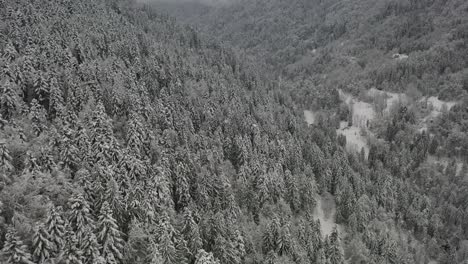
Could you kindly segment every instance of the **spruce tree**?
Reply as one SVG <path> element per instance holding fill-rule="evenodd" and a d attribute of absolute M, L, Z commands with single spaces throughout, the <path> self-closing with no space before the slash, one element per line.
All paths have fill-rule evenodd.
<path fill-rule="evenodd" d="M 158 246 L 153 242 L 152 242 L 150 247 L 151 249 L 151 254 L 150 254 L 148 263 L 151 264 L 163 264 L 165 263 L 162 257 L 160 252 L 159 251 Z"/>
<path fill-rule="evenodd" d="M 104 202 L 102 206 L 98 220 L 98 226 L 97 237 L 98 241 L 101 246 L 101 253 L 108 264 L 118 263 L 122 258 L 123 241 L 121 237 L 121 234 L 118 228 L 117 221 L 114 219 L 113 214 L 108 202 Z"/>
<path fill-rule="evenodd" d="M 78 242 L 78 240 L 73 232 L 70 231 L 66 233 L 66 240 L 64 248 L 62 254 L 61 258 L 65 264 L 83 264 L 83 253 L 79 247 Z"/>
<path fill-rule="evenodd" d="M 0 168 L 2 168 L 2 172 L 4 173 L 8 171 L 12 171 L 14 168 L 12 162 L 12 158 L 9 153 L 9 151 L 7 147 L 5 142 L 0 142 Z"/>
<path fill-rule="evenodd" d="M 7 259 L 7 263 L 16 264 L 32 264 L 35 263 L 31 261 L 31 256 L 26 245 L 23 244 L 23 242 L 17 234 L 15 229 L 10 226 L 7 231 L 5 238 L 4 246 L 2 252 Z"/>
<path fill-rule="evenodd" d="M 327 253 L 329 261 L 330 259 L 331 264 L 342 264 L 344 263 L 344 259 L 340 244 L 338 232 L 336 228 L 336 226 L 331 234 L 330 233 Z"/>
<path fill-rule="evenodd" d="M 199 248 L 200 250 L 202 246 L 202 240 L 201 240 L 199 228 L 197 224 L 193 219 L 191 211 L 188 209 L 186 209 L 184 215 L 184 220 L 183 224 L 182 233 L 184 237 L 187 242 L 189 251 L 192 256 L 195 256 L 198 252 Z"/>
<path fill-rule="evenodd" d="M 200 249 L 197 254 L 195 264 L 220 264 L 219 260 L 218 260 L 214 257 L 212 253 L 208 253 L 202 249 Z"/>
<path fill-rule="evenodd" d="M 1 93 L 0 94 L 0 118 L 5 118 L 3 119 L 9 120 L 17 110 L 19 106 L 19 99 L 17 94 L 12 83 L 10 81 L 6 81 L 0 88 Z"/>
<path fill-rule="evenodd" d="M 144 129 L 140 116 L 135 112 L 131 112 L 129 118 L 128 122 L 128 126 L 126 136 L 127 146 L 133 153 L 140 154 L 145 140 Z"/>
<path fill-rule="evenodd" d="M 40 264 L 44 263 L 50 258 L 53 251 L 54 247 L 53 243 L 50 241 L 48 232 L 43 224 L 39 224 L 35 229 L 35 232 L 33 238 L 33 257 L 34 261 Z"/>
<path fill-rule="evenodd" d="M 46 123 L 46 114 L 44 108 L 40 105 L 36 99 L 33 99 L 30 106 L 30 111 L 29 116 L 31 120 L 33 125 L 33 129 L 36 134 L 37 135 L 41 134 L 46 128 L 45 121 Z"/>
<path fill-rule="evenodd" d="M 80 242 L 84 237 L 86 230 L 90 229 L 94 229 L 94 220 L 92 219 L 91 210 L 89 205 L 85 198 L 81 194 L 77 193 L 72 196 L 69 200 L 69 205 L 70 209 L 68 219 L 70 226 L 75 233 Z"/>
<path fill-rule="evenodd" d="M 46 230 L 49 235 L 49 240 L 51 241 L 53 248 L 53 252 L 52 256 L 56 256 L 61 251 L 64 244 L 64 238 L 66 229 L 65 226 L 65 221 L 60 213 L 62 212 L 61 207 L 57 207 L 51 206 L 51 208 L 49 209 L 45 225 Z"/>
<path fill-rule="evenodd" d="M 99 252 L 100 246 L 95 235 L 91 229 L 87 228 L 82 235 L 82 239 L 80 242 L 80 248 L 82 252 L 83 256 L 83 262 L 86 264 L 105 264 L 105 260 L 101 255 L 100 250 Z"/>

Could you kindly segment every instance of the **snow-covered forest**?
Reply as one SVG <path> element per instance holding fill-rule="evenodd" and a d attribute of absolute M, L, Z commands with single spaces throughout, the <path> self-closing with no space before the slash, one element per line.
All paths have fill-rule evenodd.
<path fill-rule="evenodd" d="M 193 1 L 154 3 L 150 1 L 122 0 L 0 0 L 0 263 L 25 264 L 242 264 L 333 264 L 356 263 L 451 264 L 468 262 L 468 3 L 463 0 L 242 0 L 216 5 Z"/>

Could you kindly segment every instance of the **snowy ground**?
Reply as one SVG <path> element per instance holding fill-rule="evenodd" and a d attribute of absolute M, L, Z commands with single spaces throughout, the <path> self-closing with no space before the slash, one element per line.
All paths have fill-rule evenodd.
<path fill-rule="evenodd" d="M 431 97 L 427 98 L 422 98 L 419 103 L 426 103 L 428 108 L 430 111 L 421 121 L 419 126 L 419 130 L 420 132 L 425 131 L 427 131 L 428 126 L 431 121 L 438 116 L 442 114 L 443 111 L 449 110 L 458 103 L 454 101 L 443 101 L 439 99 L 436 97 Z"/>
<path fill-rule="evenodd" d="M 344 230 L 342 226 L 336 224 L 336 205 L 333 196 L 329 194 L 325 194 L 325 195 L 317 198 L 317 205 L 314 211 L 313 215 L 315 220 L 320 220 L 322 236 L 325 237 L 329 235 L 333 232 L 334 228 L 336 227 L 341 238 L 344 234 L 343 232 Z"/>
<path fill-rule="evenodd" d="M 367 139 L 363 136 L 361 132 L 362 132 L 361 128 L 354 126 L 349 127 L 347 123 L 348 122 L 341 122 L 340 125 L 340 129 L 336 132 L 342 135 L 346 136 L 346 142 L 347 140 L 346 149 L 349 151 L 360 152 L 364 147 L 365 155 L 367 156 L 369 152 L 369 148 L 367 143 Z"/>
<path fill-rule="evenodd" d="M 372 104 L 362 101 L 357 100 L 351 95 L 339 90 L 340 99 L 351 107 L 353 115 L 352 119 L 353 123 L 352 126 L 348 126 L 348 122 L 341 122 L 340 127 L 337 131 L 337 133 L 346 136 L 346 140 L 347 144 L 346 146 L 347 150 L 356 152 L 360 152 L 363 147 L 365 151 L 367 156 L 369 149 L 366 138 L 362 135 L 361 131 L 366 130 L 370 122 L 376 118 L 376 112 L 375 112 Z"/>
<path fill-rule="evenodd" d="M 431 155 L 429 155 L 427 159 L 427 162 L 431 164 L 435 164 L 443 166 L 444 170 L 448 167 L 451 161 L 451 159 L 446 157 L 441 157 L 439 158 L 435 156 Z M 456 165 L 457 166 L 456 169 L 455 176 L 459 177 L 460 176 L 464 177 L 467 175 L 462 175 L 462 171 L 463 167 L 464 164 L 462 160 L 458 159 L 457 158 Z"/>
<path fill-rule="evenodd" d="M 305 120 L 306 121 L 308 125 L 314 124 L 316 119 L 315 113 L 311 111 L 307 110 L 304 110 L 304 114 Z"/>
<path fill-rule="evenodd" d="M 393 106 L 399 103 L 400 102 L 406 102 L 408 101 L 408 97 L 403 93 L 395 93 L 382 91 L 374 88 L 371 88 L 367 93 L 368 96 L 373 97 L 380 96 L 384 96 L 386 99 L 386 108 L 384 109 L 384 113 L 388 114 Z"/>

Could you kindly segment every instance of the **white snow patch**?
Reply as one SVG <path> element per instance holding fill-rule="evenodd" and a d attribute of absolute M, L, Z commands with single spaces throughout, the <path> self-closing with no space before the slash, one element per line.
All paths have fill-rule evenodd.
<path fill-rule="evenodd" d="M 372 120 L 376 118 L 376 112 L 375 112 L 372 104 L 363 101 L 359 101 L 355 100 L 353 96 L 344 92 L 341 90 L 339 90 L 339 95 L 341 100 L 347 104 L 351 108 L 353 116 L 352 117 L 352 126 L 348 126 L 348 122 L 341 122 L 340 127 L 337 131 L 337 133 L 346 136 L 346 150 L 351 151 L 360 152 L 364 147 L 365 155 L 367 156 L 369 152 L 369 148 L 367 143 L 367 139 L 362 135 L 362 131 L 366 131 L 369 133 L 371 132 L 367 130 L 369 124 Z"/>
<path fill-rule="evenodd" d="M 315 123 L 316 117 L 314 112 L 308 110 L 304 110 L 304 114 L 305 120 L 309 126 L 310 125 L 311 125 Z"/>
<path fill-rule="evenodd" d="M 457 162 L 456 167 L 457 165 L 456 171 L 456 175 L 457 177 L 462 176 L 464 177 L 464 175 L 461 175 L 464 163 L 462 162 Z"/>
<path fill-rule="evenodd" d="M 435 111 L 442 112 L 445 107 L 448 111 L 449 110 L 458 103 L 454 101 L 443 101 L 437 98 L 438 97 L 431 96 L 433 97 L 429 97 L 427 100 L 428 105 L 432 106 L 433 110 Z M 424 98 L 423 99 L 424 101 Z"/>
<path fill-rule="evenodd" d="M 341 90 L 339 90 L 339 95 L 341 100 L 347 104 L 347 105 L 353 107 L 351 108 L 353 115 L 352 119 L 353 123 L 353 126 L 359 127 L 366 128 L 368 121 L 372 121 L 376 116 L 376 114 L 373 108 L 372 104 L 366 102 L 355 100 L 353 96 L 344 92 Z"/>
<path fill-rule="evenodd" d="M 393 59 L 400 60 L 404 60 L 409 58 L 409 56 L 405 54 L 401 54 L 398 53 L 394 54 L 392 56 Z"/>
<path fill-rule="evenodd" d="M 449 110 L 457 104 L 457 102 L 455 101 L 443 101 L 439 99 L 433 96 L 428 98 L 423 97 L 419 102 L 426 103 L 429 110 L 431 111 L 425 117 L 421 119 L 419 131 L 421 132 L 423 131 L 427 131 L 428 127 L 428 124 L 434 120 L 437 117 L 442 114 L 445 110 Z"/>
<path fill-rule="evenodd" d="M 335 227 L 336 227 L 341 238 L 345 234 L 343 233 L 344 229 L 341 225 L 336 224 L 336 205 L 333 196 L 329 194 L 325 194 L 325 195 L 318 197 L 317 202 L 316 208 L 314 209 L 313 216 L 315 220 L 320 220 L 321 228 L 321 232 L 323 237 L 329 236 L 333 231 Z"/>
<path fill-rule="evenodd" d="M 390 113 L 390 111 L 392 107 L 400 102 L 406 102 L 408 99 L 405 93 L 395 93 L 382 91 L 375 88 L 371 88 L 367 93 L 367 95 L 374 98 L 378 96 L 384 96 L 386 100 L 385 103 L 386 103 L 386 107 L 384 110 L 385 113 Z"/>
<path fill-rule="evenodd" d="M 351 152 L 357 152 L 359 153 L 363 148 L 365 152 L 365 153 L 366 158 L 369 152 L 369 148 L 367 143 L 367 139 L 362 135 L 362 129 L 358 127 L 354 126 L 349 127 L 347 123 L 348 122 L 341 122 L 340 125 L 340 129 L 336 131 L 338 132 L 336 133 L 346 136 L 346 149 Z"/>

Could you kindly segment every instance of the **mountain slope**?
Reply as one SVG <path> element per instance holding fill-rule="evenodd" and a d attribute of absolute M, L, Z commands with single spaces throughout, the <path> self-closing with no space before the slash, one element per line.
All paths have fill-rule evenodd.
<path fill-rule="evenodd" d="M 233 263 L 373 263 L 426 263 L 433 259 L 443 263 L 455 263 L 465 260 L 467 182 L 454 176 L 452 165 L 446 170 L 424 162 L 431 152 L 432 138 L 427 135 L 411 134 L 412 112 L 402 108 L 388 125 L 386 135 L 394 145 L 372 146 L 368 157 L 345 152 L 343 141 L 336 133 L 338 95 L 323 85 L 312 86 L 302 99 L 328 105 L 329 111 L 318 115 L 313 125 L 307 126 L 303 120 L 303 103 L 294 92 L 297 84 L 290 80 L 279 82 L 264 74 L 249 54 L 206 39 L 191 28 L 178 25 L 175 20 L 148 7 L 124 0 L 42 1 L 0 1 L 0 59 L 0 109 L 1 119 L 0 142 L 0 242 L 2 263 Z M 313 220 L 318 199 L 328 201 L 338 223 L 345 228 L 346 234 L 333 229 L 328 237 L 321 236 L 321 222 Z M 449 121 L 456 121 L 459 115 L 454 115 Z"/>
<path fill-rule="evenodd" d="M 266 1 L 259 0 L 251 1 L 234 2 L 231 6 L 215 8 L 189 20 L 197 22 L 207 32 L 246 50 L 258 55 L 278 70 L 293 78 L 321 75 L 325 78 L 319 81 L 330 87 L 337 87 L 356 92 L 360 89 L 368 89 L 375 85 L 378 89 L 404 92 L 415 88 L 428 95 L 439 95 L 444 99 L 456 98 L 466 93 L 467 53 L 466 42 L 468 26 L 468 7 L 466 1 L 458 0 L 436 0 L 414 1 L 390 0 L 373 1 L 365 0 L 341 1 L 306 1 L 302 0 L 286 1 L 282 0 Z M 404 54 L 403 59 L 395 59 L 394 54 Z"/>

